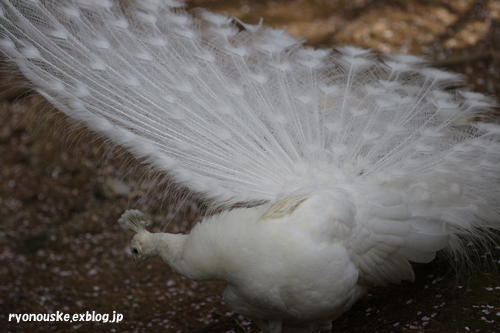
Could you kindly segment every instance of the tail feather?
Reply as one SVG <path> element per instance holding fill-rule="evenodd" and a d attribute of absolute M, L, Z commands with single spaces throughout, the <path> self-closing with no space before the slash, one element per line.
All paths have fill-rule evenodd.
<path fill-rule="evenodd" d="M 473 118 L 496 105 L 483 95 L 449 88 L 461 81 L 459 76 L 434 69 L 422 68 L 422 59 L 411 56 L 391 56 L 382 59 L 369 51 L 347 46 L 333 51 L 311 49 L 279 30 L 242 24 L 229 17 L 204 11 L 189 13 L 177 1 L 139 1 L 128 4 L 109 1 L 76 1 L 72 3 L 53 1 L 2 0 L 1 8 L 1 50 L 15 61 L 38 90 L 62 111 L 127 149 L 155 170 L 168 173 L 173 180 L 213 200 L 216 206 L 253 201 L 271 201 L 284 192 L 293 191 L 302 186 L 353 182 L 382 184 L 395 192 L 408 190 L 414 198 L 450 208 L 442 217 L 458 230 L 466 230 L 473 224 L 483 225 L 498 217 L 500 172 L 500 130 L 498 125 L 472 123 Z M 460 210 L 473 204 L 478 209 L 465 209 L 477 222 L 460 217 Z"/>

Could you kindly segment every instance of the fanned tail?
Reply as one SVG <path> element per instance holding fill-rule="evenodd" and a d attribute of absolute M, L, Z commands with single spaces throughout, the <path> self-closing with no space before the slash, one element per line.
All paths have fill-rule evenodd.
<path fill-rule="evenodd" d="M 479 115 L 496 105 L 481 94 L 448 89 L 460 81 L 458 76 L 434 69 L 421 68 L 421 59 L 410 56 L 394 56 L 381 59 L 369 51 L 346 46 L 335 51 L 315 50 L 306 47 L 280 30 L 242 24 L 229 17 L 202 11 L 191 14 L 175 1 L 139 1 L 126 4 L 108 1 L 3 1 L 0 16 L 2 31 L 1 50 L 15 61 L 41 94 L 67 115 L 83 122 L 115 144 L 123 146 L 155 170 L 168 173 L 174 181 L 213 200 L 214 206 L 227 206 L 237 202 L 270 201 L 306 186 L 354 183 L 376 184 L 442 210 L 441 216 L 457 234 L 471 234 L 482 228 L 499 229 L 500 129 L 498 125 L 471 122 Z"/>

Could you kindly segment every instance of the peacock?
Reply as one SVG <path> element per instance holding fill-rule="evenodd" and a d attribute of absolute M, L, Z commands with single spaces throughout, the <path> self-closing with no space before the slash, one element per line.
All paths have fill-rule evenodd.
<path fill-rule="evenodd" d="M 476 120 L 497 106 L 495 102 L 481 94 L 454 88 L 461 79 L 458 75 L 424 66 L 424 59 L 407 55 L 378 55 L 369 50 L 346 46 L 330 50 L 310 48 L 281 30 L 269 28 L 261 22 L 252 26 L 232 17 L 203 10 L 188 11 L 178 0 L 46 0 L 2 0 L 0 10 L 0 50 L 20 68 L 35 90 L 65 114 L 103 137 L 110 145 L 124 148 L 140 162 L 207 203 L 209 214 L 187 234 L 149 233 L 142 212 L 129 209 L 118 221 L 136 232 L 130 247 L 136 265 L 158 255 L 175 271 L 192 280 L 226 280 L 225 301 L 237 312 L 253 320 L 265 333 L 330 331 L 333 322 L 372 287 L 415 279 L 411 263 L 428 263 L 442 250 L 453 261 L 467 261 L 467 244 L 471 241 L 487 243 L 500 228 L 500 125 Z"/>

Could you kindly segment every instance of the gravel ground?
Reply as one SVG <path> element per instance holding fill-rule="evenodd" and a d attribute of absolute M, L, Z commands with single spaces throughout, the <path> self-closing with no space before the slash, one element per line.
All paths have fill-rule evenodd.
<path fill-rule="evenodd" d="M 139 187 L 144 171 L 137 167 L 131 172 L 123 152 L 116 150 L 105 151 L 103 142 L 65 119 L 36 95 L 26 97 L 26 85 L 16 77 L 5 73 L 0 80 L 0 324 L 6 332 L 68 331 L 89 332 L 103 331 L 120 332 L 258 332 L 256 326 L 227 307 L 221 297 L 225 284 L 221 282 L 192 282 L 177 275 L 158 258 L 150 260 L 134 270 L 128 248 L 133 232 L 119 228 L 117 220 L 127 208 L 136 208 L 147 212 L 155 230 L 160 228 L 170 232 L 184 232 L 201 219 L 202 203 L 192 200 L 173 205 L 168 196 L 182 197 L 182 191 L 167 192 L 167 201 L 157 204 L 164 196 L 152 180 Z M 253 24 L 262 16 L 268 24 L 278 27 L 286 25 L 289 32 L 318 47 L 348 44 L 372 48 L 378 52 L 396 52 L 425 55 L 437 65 L 467 75 L 465 85 L 470 89 L 491 95 L 500 100 L 499 1 L 452 0 L 448 1 L 341 1 L 327 0 L 305 1 L 192 1 L 188 4 L 231 13 Z M 500 250 L 497 246 L 491 253 L 470 249 L 478 255 L 473 264 L 474 272 L 457 277 L 439 257 L 433 264 L 415 266 L 417 282 L 375 289 L 334 323 L 334 332 L 500 332 Z M 95 321 L 16 322 L 9 314 L 58 314 L 107 315 L 110 322 L 120 314 L 124 318 L 118 323 Z"/>

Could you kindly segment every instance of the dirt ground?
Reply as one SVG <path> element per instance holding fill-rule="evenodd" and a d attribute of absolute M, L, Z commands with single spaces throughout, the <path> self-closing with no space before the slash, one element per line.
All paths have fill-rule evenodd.
<path fill-rule="evenodd" d="M 82 129 L 65 135 L 74 126 L 48 107 L 40 96 L 26 97 L 26 84 L 4 73 L 0 82 L 0 326 L 6 332 L 76 331 L 81 332 L 259 332 L 254 324 L 233 312 L 223 301 L 224 282 L 192 282 L 174 273 L 159 259 L 149 260 L 134 270 L 128 248 L 133 232 L 119 228 L 117 220 L 127 208 L 136 208 L 148 212 L 148 218 L 154 222 L 153 230 L 165 225 L 168 232 L 184 232 L 201 219 L 198 201 L 187 201 L 177 208 L 167 201 L 160 205 L 154 204 L 137 185 L 141 178 L 141 169 L 130 172 L 123 162 L 123 152 L 113 151 L 104 154 L 103 142 Z M 434 65 L 465 74 L 465 87 L 500 99 L 500 1 L 451 0 L 447 1 L 364 0 L 224 1 L 191 0 L 188 6 L 228 12 L 252 24 L 263 16 L 265 23 L 278 27 L 286 26 L 291 34 L 304 38 L 308 44 L 323 48 L 347 44 L 371 48 L 380 53 L 407 53 L 426 56 Z M 490 254 L 471 248 L 478 258 L 472 264 L 474 271 L 456 278 L 444 260 L 438 259 L 430 265 L 415 265 L 416 282 L 374 289 L 348 312 L 334 322 L 334 332 L 500 332 L 500 247 L 496 246 Z M 88 322 L 16 322 L 9 314 L 46 314 L 59 312 L 66 314 L 107 314 L 111 322 L 118 314 L 123 316 L 121 323 Z"/>

